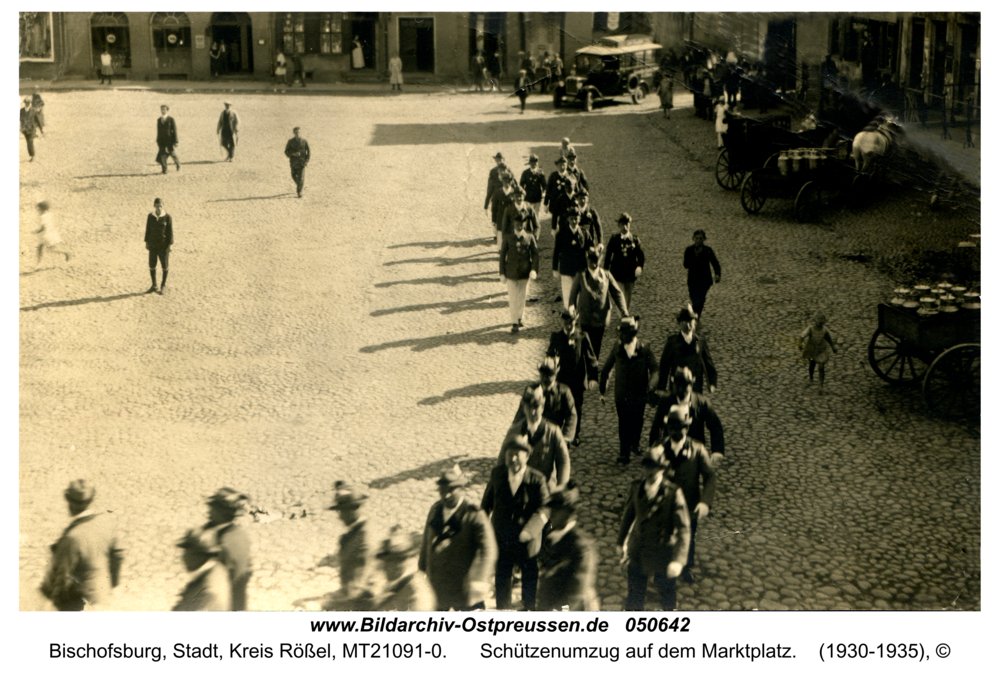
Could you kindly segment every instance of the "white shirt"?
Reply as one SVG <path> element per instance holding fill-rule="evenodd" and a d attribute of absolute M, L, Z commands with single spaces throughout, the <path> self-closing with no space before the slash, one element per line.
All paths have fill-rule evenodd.
<path fill-rule="evenodd" d="M 643 487 L 646 492 L 647 498 L 651 500 L 655 497 L 662 483 L 663 474 L 658 472 L 652 485 L 649 484 L 648 481 L 643 483 Z"/>
<path fill-rule="evenodd" d="M 686 334 L 682 332 L 680 334 L 684 340 L 687 344 L 691 344 L 692 341 L 694 336 L 694 332 L 692 329 L 692 333 Z"/>
<path fill-rule="evenodd" d="M 515 495 L 520 487 L 526 472 L 527 466 L 526 464 L 518 473 L 514 474 L 508 470 L 509 485 L 512 495 Z"/>
<path fill-rule="evenodd" d="M 451 517 L 464 502 L 464 495 L 459 501 L 454 508 L 449 508 L 445 505 L 443 505 L 443 519 L 446 524 L 449 521 Z"/>
<path fill-rule="evenodd" d="M 632 341 L 628 343 L 623 345 L 624 348 L 629 359 L 633 358 L 635 354 L 637 345 L 637 339 L 633 339 Z"/>

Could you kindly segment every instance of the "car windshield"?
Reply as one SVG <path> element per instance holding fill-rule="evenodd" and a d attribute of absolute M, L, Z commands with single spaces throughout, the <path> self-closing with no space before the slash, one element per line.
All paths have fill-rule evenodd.
<path fill-rule="evenodd" d="M 619 58 L 615 56 L 601 56 L 581 54 L 577 56 L 576 69 L 578 74 L 586 74 L 592 72 L 615 71 L 619 70 Z"/>

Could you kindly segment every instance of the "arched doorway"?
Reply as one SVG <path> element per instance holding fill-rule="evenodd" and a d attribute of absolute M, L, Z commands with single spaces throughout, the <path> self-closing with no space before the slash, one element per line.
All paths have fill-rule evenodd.
<path fill-rule="evenodd" d="M 226 44 L 226 57 L 218 63 L 219 75 L 253 74 L 253 42 L 251 20 L 249 14 L 241 12 L 217 12 L 212 14 L 209 30 L 210 43 Z"/>
<path fill-rule="evenodd" d="M 124 69 L 131 69 L 131 58 L 129 24 L 128 18 L 124 13 L 116 12 L 94 12 L 91 19 L 92 65 L 95 70 L 99 70 L 101 66 L 101 55 L 106 47 L 112 58 L 112 65 L 116 73 L 120 74 Z"/>
<path fill-rule="evenodd" d="M 154 68 L 161 79 L 186 78 L 192 74 L 191 41 L 191 23 L 185 12 L 157 12 L 151 16 L 152 43 L 154 55 Z"/>

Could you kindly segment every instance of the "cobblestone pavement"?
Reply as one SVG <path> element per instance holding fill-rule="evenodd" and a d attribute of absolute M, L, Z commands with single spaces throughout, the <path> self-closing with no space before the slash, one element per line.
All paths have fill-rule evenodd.
<path fill-rule="evenodd" d="M 867 365 L 866 346 L 877 324 L 876 309 L 900 280 L 840 254 L 886 254 L 915 247 L 950 249 L 978 227 L 948 213 L 931 213 L 920 196 L 894 190 L 857 212 L 833 204 L 815 226 L 795 223 L 790 201 L 775 200 L 754 218 L 714 182 L 715 130 L 684 108 L 665 121 L 652 102 L 606 106 L 592 113 L 552 109 L 550 100 L 533 96 L 523 116 L 509 97 L 460 94 L 378 98 L 233 95 L 242 133 L 234 164 L 222 163 L 214 132 L 222 96 L 133 92 L 55 92 L 46 97 L 47 130 L 32 164 L 20 150 L 20 606 L 33 609 L 49 549 L 67 522 L 61 492 L 68 481 L 84 476 L 99 487 L 95 507 L 113 512 L 125 537 L 127 561 L 118 605 L 124 609 L 168 610 L 186 579 L 174 541 L 205 517 L 204 498 L 223 484 L 246 490 L 266 517 L 250 524 L 256 569 L 248 590 L 251 609 L 291 609 L 294 600 L 334 590 L 337 575 L 315 563 L 334 550 L 342 527 L 328 507 L 335 478 L 369 485 L 369 519 L 382 531 L 397 522 L 418 531 L 435 496 L 434 479 L 455 460 L 476 475 L 470 493 L 478 499 L 518 400 L 558 322 L 557 286 L 546 271 L 530 289 L 525 330 L 513 337 L 482 200 L 492 156 L 499 149 L 519 167 L 531 151 L 550 172 L 560 137 L 570 136 L 590 179 L 594 205 L 608 223 L 627 210 L 648 253 L 645 274 L 635 290 L 634 308 L 657 355 L 687 294 L 681 256 L 694 228 L 704 228 L 723 265 L 723 281 L 708 296 L 706 326 L 722 385 L 714 398 L 729 438 L 715 507 L 699 528 L 697 581 L 680 589 L 680 609 L 978 609 L 980 605 L 980 431 L 928 416 L 918 391 L 890 389 Z M 570 450 L 585 499 L 579 523 L 601 541 L 599 588 L 604 609 L 620 609 L 627 586 L 613 554 L 619 506 L 639 467 L 618 468 L 615 406 L 590 395 L 584 407 L 584 444 Z M 174 217 L 175 243 L 166 295 L 149 295 L 143 224 L 156 196 Z M 826 397 L 811 388 L 794 340 L 817 308 L 825 309 L 840 351 L 830 363 Z M 50 199 L 72 260 L 34 267 L 35 202 Z M 179 124 L 181 171 L 162 176 L 154 162 L 154 119 L 164 101 Z M 282 147 L 296 124 L 313 149 L 303 200 L 296 199 Z M 543 269 L 548 270 L 552 241 L 544 224 Z"/>

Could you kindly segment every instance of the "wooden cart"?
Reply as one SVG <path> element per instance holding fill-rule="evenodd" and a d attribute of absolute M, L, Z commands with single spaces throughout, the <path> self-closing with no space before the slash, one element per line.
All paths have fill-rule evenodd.
<path fill-rule="evenodd" d="M 769 158 L 781 151 L 805 145 L 804 141 L 796 134 L 790 131 L 791 119 L 789 115 L 775 115 L 764 118 L 754 118 L 733 115 L 728 118 L 728 130 L 723 136 L 724 147 L 717 157 L 715 176 L 718 184 L 726 190 L 738 189 L 747 172 L 763 167 Z"/>
<path fill-rule="evenodd" d="M 910 309 L 878 304 L 878 326 L 868 346 L 869 363 L 878 376 L 893 385 L 920 385 L 928 408 L 936 414 L 955 419 L 963 419 L 978 424 L 980 419 L 980 311 L 971 310 L 923 316 Z"/>

